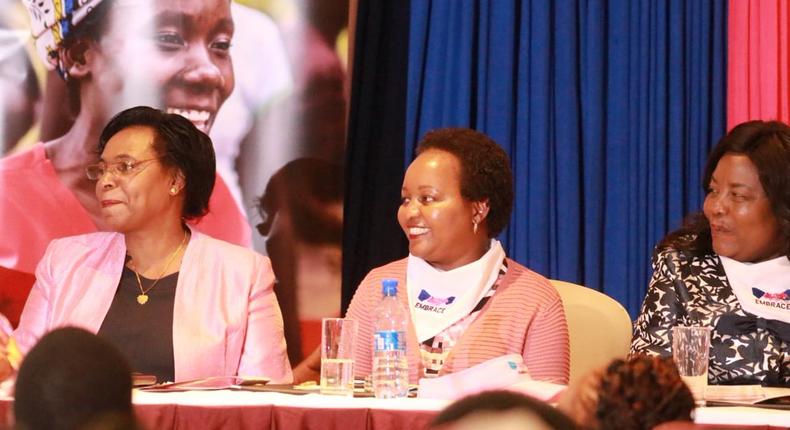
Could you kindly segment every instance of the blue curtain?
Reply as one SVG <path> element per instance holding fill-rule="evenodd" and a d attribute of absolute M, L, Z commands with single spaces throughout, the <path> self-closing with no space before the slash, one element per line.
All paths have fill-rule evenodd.
<path fill-rule="evenodd" d="M 642 302 L 651 270 L 650 261 L 654 244 L 669 231 L 677 227 L 685 214 L 700 209 L 703 196 L 700 180 L 708 150 L 725 131 L 726 2 L 627 0 L 594 1 L 572 0 L 441 0 L 411 2 L 405 165 L 411 161 L 416 143 L 426 130 L 447 126 L 467 126 L 488 134 L 509 152 L 516 179 L 514 212 L 508 229 L 500 237 L 510 256 L 547 277 L 580 283 L 606 293 L 620 302 L 635 316 Z"/>

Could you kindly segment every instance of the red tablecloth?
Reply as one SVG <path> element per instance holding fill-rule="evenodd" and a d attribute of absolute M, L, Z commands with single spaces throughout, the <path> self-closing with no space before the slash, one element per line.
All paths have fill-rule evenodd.
<path fill-rule="evenodd" d="M 255 406 L 234 406 L 212 407 L 188 405 L 171 405 L 136 405 L 135 409 L 140 423 L 147 429 L 279 429 L 311 429 L 334 430 L 365 429 L 401 429 L 416 430 L 425 429 L 437 412 L 421 411 L 383 410 L 367 409 L 305 408 L 267 405 Z"/>
<path fill-rule="evenodd" d="M 164 393 L 135 393 L 134 398 L 136 414 L 141 424 L 148 429 L 317 429 L 326 430 L 379 429 L 383 430 L 396 429 L 416 430 L 425 429 L 438 412 L 450 402 L 427 399 L 406 399 L 384 400 L 365 398 L 347 398 L 327 396 L 233 391 L 213 391 L 209 392 Z M 675 428 L 716 429 L 722 424 L 744 428 L 781 428 L 790 427 L 790 411 L 741 407 L 710 407 L 698 409 L 695 414 L 698 425 L 680 424 Z M 11 414 L 12 400 L 0 400 L 0 429 Z"/>
<path fill-rule="evenodd" d="M 394 402 L 396 409 L 386 408 L 387 401 L 364 399 L 325 398 L 321 396 L 273 395 L 269 393 L 239 393 L 220 391 L 198 393 L 136 394 L 134 408 L 140 424 L 147 429 L 305 429 L 340 430 L 361 429 L 392 430 L 399 429 L 418 430 L 426 428 L 442 405 L 430 406 L 427 411 L 422 401 L 415 399 L 401 399 Z M 12 400 L 0 400 L 0 424 L 10 422 Z M 413 404 L 415 409 L 407 409 Z"/>

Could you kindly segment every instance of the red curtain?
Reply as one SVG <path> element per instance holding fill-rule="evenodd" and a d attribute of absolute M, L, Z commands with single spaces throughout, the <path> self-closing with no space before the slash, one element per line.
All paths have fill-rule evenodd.
<path fill-rule="evenodd" d="M 729 5 L 728 30 L 728 79 L 727 124 L 728 130 L 741 122 L 752 119 L 778 119 L 790 123 L 790 46 L 788 42 L 788 28 L 790 24 L 789 3 L 785 0 L 730 0 Z"/>

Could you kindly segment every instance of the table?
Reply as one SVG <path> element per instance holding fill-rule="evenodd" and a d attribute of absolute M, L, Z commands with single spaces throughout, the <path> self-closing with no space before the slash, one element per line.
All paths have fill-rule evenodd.
<path fill-rule="evenodd" d="M 382 430 L 399 429 L 417 430 L 425 429 L 438 412 L 448 405 L 450 401 L 430 399 L 398 399 L 350 398 L 323 396 L 317 394 L 295 395 L 276 393 L 221 390 L 168 393 L 149 393 L 135 391 L 133 398 L 136 413 L 141 423 L 148 429 L 184 429 L 189 428 L 212 429 L 326 429 L 333 430 L 370 429 Z M 695 422 L 706 424 L 754 425 L 781 427 L 790 427 L 790 411 L 786 411 L 741 407 L 709 407 L 697 409 Z M 0 400 L 0 422 L 6 422 L 12 403 L 10 399 Z"/>
<path fill-rule="evenodd" d="M 790 427 L 790 410 L 782 410 L 748 407 L 705 407 L 696 409 L 695 414 L 695 423 L 704 424 L 721 424 L 746 426 L 753 425 L 764 425 L 778 427 Z"/>
<path fill-rule="evenodd" d="M 425 429 L 435 415 L 450 402 L 440 400 L 353 398 L 322 396 L 317 394 L 295 395 L 277 393 L 234 391 L 223 390 L 207 392 L 158 393 L 135 392 L 134 401 L 139 420 L 150 429 L 169 428 L 199 428 L 314 429 Z"/>
<path fill-rule="evenodd" d="M 327 396 L 316 394 L 296 395 L 267 392 L 256 392 L 229 390 L 152 393 L 137 391 L 133 393 L 135 412 L 140 423 L 147 429 L 277 429 L 335 429 L 339 430 L 366 429 L 388 430 L 401 429 L 417 430 L 425 429 L 438 412 L 451 402 L 443 400 L 423 399 L 398 399 L 350 398 Z M 0 399 L 0 427 L 8 420 L 12 407 L 12 398 Z"/>

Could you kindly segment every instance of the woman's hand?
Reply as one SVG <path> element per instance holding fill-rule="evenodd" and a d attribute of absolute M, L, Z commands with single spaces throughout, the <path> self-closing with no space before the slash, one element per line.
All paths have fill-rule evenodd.
<path fill-rule="evenodd" d="M 6 379 L 13 373 L 15 368 L 12 363 L 18 364 L 21 360 L 21 356 L 14 340 L 10 337 L 13 331 L 13 329 L 10 323 L 4 315 L 0 314 L 0 383 Z"/>
<path fill-rule="evenodd" d="M 3 381 L 9 377 L 13 373 L 13 369 L 9 361 L 8 356 L 8 352 L 9 334 L 5 328 L 6 327 L 0 327 L 0 381 Z M 0 320 L 0 325 L 2 325 L 3 320 Z"/>
<path fill-rule="evenodd" d="M 318 381 L 320 377 L 321 356 L 320 347 L 318 347 L 306 358 L 293 369 L 294 385 L 295 385 L 308 381 Z"/>

